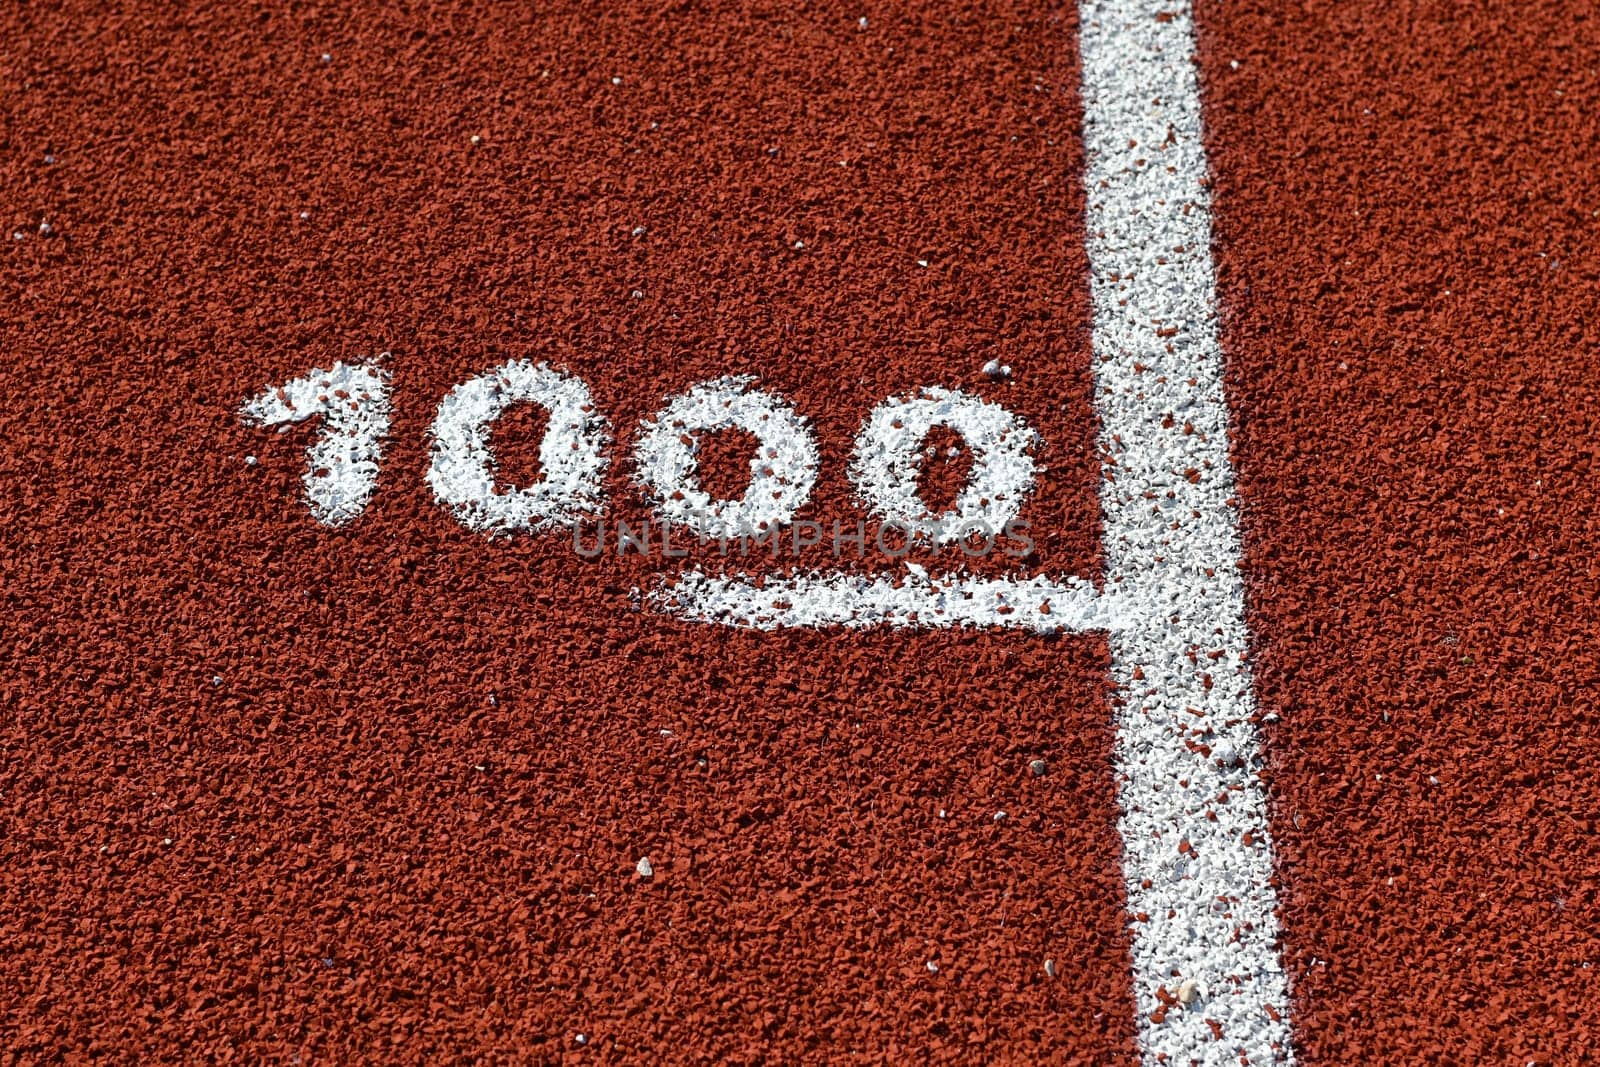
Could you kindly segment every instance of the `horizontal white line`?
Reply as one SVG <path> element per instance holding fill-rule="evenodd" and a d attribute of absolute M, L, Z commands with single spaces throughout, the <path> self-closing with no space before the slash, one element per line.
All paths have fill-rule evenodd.
<path fill-rule="evenodd" d="M 1018 629 L 1036 633 L 1080 633 L 1115 629 L 1122 621 L 1112 598 L 1100 595 L 1091 582 L 1074 576 L 1053 580 L 1041 577 L 988 579 L 950 575 L 930 575 L 920 566 L 910 565 L 898 576 L 871 576 L 834 573 L 753 578 L 743 575 L 714 576 L 692 569 L 650 594 L 659 609 L 685 620 L 767 630 L 794 627 L 989 627 Z"/>

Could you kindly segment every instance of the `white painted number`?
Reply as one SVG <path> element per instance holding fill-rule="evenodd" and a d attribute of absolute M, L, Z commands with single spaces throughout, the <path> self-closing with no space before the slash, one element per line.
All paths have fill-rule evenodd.
<path fill-rule="evenodd" d="M 514 359 L 454 387 L 439 405 L 430 432 L 432 442 L 427 479 L 436 499 L 465 527 L 486 534 L 536 532 L 574 524 L 603 510 L 609 428 L 582 379 L 540 363 Z M 808 500 L 818 478 L 819 450 L 809 423 L 781 395 L 757 389 L 751 376 L 730 376 L 701 383 L 670 399 L 658 415 L 641 423 L 634 451 L 638 477 L 660 517 L 724 540 L 764 534 L 789 524 Z M 978 527 L 992 537 L 1016 517 L 1033 483 L 1038 435 L 1005 407 L 953 390 L 930 387 L 911 398 L 893 397 L 876 406 L 857 437 L 850 475 L 867 506 L 878 518 L 911 529 L 937 528 L 941 543 L 955 543 Z M 340 526 L 362 513 L 373 493 L 390 416 L 387 374 L 373 364 L 341 364 L 262 392 L 245 404 L 240 414 L 251 424 L 279 426 L 322 414 L 325 430 L 308 451 L 306 495 L 313 517 L 323 525 Z M 491 428 L 517 403 L 533 403 L 548 412 L 548 423 L 540 445 L 541 476 L 529 487 L 502 483 L 491 445 Z M 934 426 L 957 431 L 974 454 L 971 473 L 953 508 L 935 517 L 918 491 L 919 452 Z M 747 489 L 738 500 L 715 500 L 698 481 L 699 448 L 704 435 L 737 427 L 757 438 Z"/>
<path fill-rule="evenodd" d="M 1038 436 L 1015 415 L 999 405 L 953 390 L 927 387 L 915 398 L 892 397 L 876 407 L 860 431 L 849 473 L 864 500 L 879 518 L 911 528 L 937 523 L 941 543 L 961 541 L 965 531 L 977 525 L 996 535 L 1015 517 L 1032 486 L 1035 466 L 1028 450 L 1039 445 Z M 973 454 L 971 473 L 952 510 L 935 517 L 918 492 L 922 445 L 934 427 L 944 426 L 960 434 Z"/>
<path fill-rule="evenodd" d="M 307 450 L 307 464 L 303 480 L 307 503 L 317 522 L 337 528 L 360 516 L 374 493 L 384 439 L 391 424 L 387 374 L 373 364 L 336 363 L 328 370 L 313 370 L 309 375 L 261 392 L 245 404 L 240 413 L 247 422 L 263 426 L 279 426 L 281 430 L 317 415 L 323 418 L 320 434 Z"/>
<path fill-rule="evenodd" d="M 652 495 L 658 510 L 668 520 L 695 527 L 705 537 L 733 538 L 753 535 L 787 524 L 808 498 L 817 478 L 818 450 L 805 420 L 778 396 L 750 389 L 754 379 L 738 375 L 704 383 L 672 399 L 655 419 L 643 422 L 635 451 L 641 481 Z M 698 435 L 736 427 L 750 432 L 760 443 L 750 462 L 751 482 L 738 501 L 713 500 L 697 479 Z"/>
<path fill-rule="evenodd" d="M 468 529 L 488 533 L 534 532 L 574 522 L 600 509 L 607 462 L 604 452 L 608 425 L 595 409 L 587 386 L 578 378 L 526 360 L 515 360 L 457 386 L 443 399 L 432 427 L 433 444 L 428 479 L 436 498 Z M 548 425 L 540 446 L 541 477 L 535 484 L 523 488 L 499 485 L 489 438 L 492 425 L 514 403 L 536 403 L 548 412 Z"/>

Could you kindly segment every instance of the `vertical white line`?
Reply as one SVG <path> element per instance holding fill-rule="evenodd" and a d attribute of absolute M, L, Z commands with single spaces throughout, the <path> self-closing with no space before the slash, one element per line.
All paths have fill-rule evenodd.
<path fill-rule="evenodd" d="M 1256 732 L 1228 438 L 1192 17 L 1188 0 L 1081 0 L 1081 46 L 1096 400 L 1106 461 L 1102 491 L 1108 570 L 1106 591 L 1126 610 L 1125 624 L 1109 634 L 1119 695 L 1116 752 L 1139 1035 L 1147 1064 L 1292 1063 L 1286 981 L 1279 957 L 1272 856 Z"/>

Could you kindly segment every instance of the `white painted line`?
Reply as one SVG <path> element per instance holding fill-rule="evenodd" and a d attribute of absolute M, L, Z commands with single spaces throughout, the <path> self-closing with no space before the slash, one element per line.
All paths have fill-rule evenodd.
<path fill-rule="evenodd" d="M 318 436 L 308 448 L 303 483 L 307 505 L 317 523 L 336 528 L 353 520 L 365 510 L 375 490 L 382 454 L 382 442 L 390 427 L 391 409 L 386 371 L 375 365 L 338 362 L 327 369 L 315 369 L 306 376 L 264 390 L 243 405 L 239 414 L 246 423 L 287 429 L 289 425 L 320 415 L 324 418 Z"/>
<path fill-rule="evenodd" d="M 918 565 L 909 565 L 901 577 L 875 577 L 838 574 L 763 578 L 759 583 L 744 576 L 711 576 L 690 569 L 675 583 L 652 592 L 651 599 L 663 610 L 686 620 L 767 630 L 791 627 L 991 627 L 1021 629 L 1036 633 L 1077 633 L 1107 630 L 1116 625 L 1116 608 L 1109 599 L 1098 596 L 1091 582 L 1070 576 L 1060 583 L 1044 579 L 981 579 L 951 575 L 930 576 Z"/>
<path fill-rule="evenodd" d="M 1095 379 L 1101 443 L 1110 458 L 1102 493 L 1108 589 L 1125 606 L 1130 624 L 1110 632 L 1114 677 L 1121 691 L 1116 751 L 1139 1034 L 1146 1064 L 1292 1063 L 1287 982 L 1278 953 L 1272 856 L 1254 715 L 1227 425 L 1194 37 L 1189 0 L 1081 0 L 1081 48 Z"/>

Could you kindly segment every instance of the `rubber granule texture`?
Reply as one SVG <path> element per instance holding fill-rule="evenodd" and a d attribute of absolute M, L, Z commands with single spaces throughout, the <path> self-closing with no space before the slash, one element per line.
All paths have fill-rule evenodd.
<path fill-rule="evenodd" d="M 1268 733 L 1285 936 L 1302 1063 L 1589 1063 L 1596 1040 L 1592 995 L 1600 950 L 1596 852 L 1600 577 L 1594 479 L 1600 389 L 1592 369 L 1600 335 L 1593 312 L 1600 271 L 1600 167 L 1597 162 L 1600 29 L 1592 4 L 1486 2 L 1325 5 L 1249 1 L 1201 4 L 1199 14 L 1222 287 L 1262 709 L 1279 717 Z"/>
<path fill-rule="evenodd" d="M 648 515 L 628 457 L 640 421 L 698 380 L 752 373 L 812 420 L 823 473 L 806 515 L 851 526 L 862 516 L 845 476 L 852 437 L 877 402 L 936 384 L 1003 402 L 1043 436 L 1032 558 L 977 560 L 974 570 L 1093 576 L 1101 560 L 1087 331 L 1075 26 L 1070 9 L 1003 2 L 875 13 L 834 5 L 351 5 L 19 5 L 7 10 L 0 341 L 0 596 L 8 634 L 0 683 L 0 1022 L 6 1062 L 237 1060 L 260 1062 L 983 1060 L 1134 1060 L 1104 639 L 988 633 L 753 633 L 681 623 L 641 608 L 641 595 L 683 562 L 580 558 L 560 534 L 490 539 L 459 527 L 427 489 L 427 426 L 448 389 L 509 359 L 546 360 L 584 378 L 612 428 L 608 518 Z M 314 524 L 300 496 L 309 421 L 281 435 L 238 418 L 245 399 L 319 367 L 373 358 L 392 376 L 394 424 L 368 511 L 336 532 Z M 524 409 L 495 427 L 505 477 L 530 478 L 542 422 Z M 734 491 L 738 435 L 723 435 L 707 480 Z M 930 495 L 957 484 L 960 457 L 930 474 Z M 981 373 L 991 358 L 1014 367 L 1009 384 Z"/>

